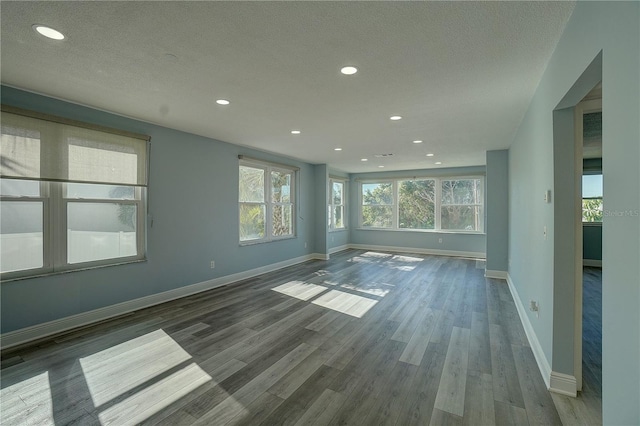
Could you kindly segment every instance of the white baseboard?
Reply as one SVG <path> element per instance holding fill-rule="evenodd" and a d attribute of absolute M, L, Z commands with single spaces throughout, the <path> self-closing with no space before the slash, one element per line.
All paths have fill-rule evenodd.
<path fill-rule="evenodd" d="M 507 283 L 518 312 L 522 324 L 539 369 L 545 383 L 548 389 L 551 389 L 551 378 L 552 372 L 550 364 L 546 357 L 527 314 L 526 310 L 509 274 L 507 274 Z"/>
<path fill-rule="evenodd" d="M 290 259 L 284 261 L 190 285 L 132 300 L 78 314 L 6 333 L 0 336 L 1 348 L 5 349 L 90 324 L 108 319 L 159 304 L 191 295 L 236 282 L 262 274 L 294 265 L 323 256 L 328 259 L 328 255 L 312 254 Z"/>
<path fill-rule="evenodd" d="M 555 393 L 561 394 L 573 397 L 577 397 L 577 384 L 576 379 L 574 376 L 556 372 L 552 370 L 550 378 L 550 385 L 549 390 Z"/>
<path fill-rule="evenodd" d="M 583 266 L 598 267 L 602 268 L 602 260 L 587 259 L 583 259 Z"/>
<path fill-rule="evenodd" d="M 471 252 L 461 251 L 445 250 L 429 249 L 409 247 L 384 246 L 380 245 L 353 244 L 349 244 L 347 248 L 365 250 L 374 250 L 394 252 L 424 254 L 457 257 L 464 257 L 478 259 L 484 259 L 487 255 L 482 252 Z"/>
<path fill-rule="evenodd" d="M 508 275 L 507 271 L 491 270 L 485 269 L 485 277 L 488 278 L 501 279 L 506 280 Z"/>
<path fill-rule="evenodd" d="M 343 245 L 332 248 L 329 250 L 329 254 L 332 254 L 349 249 L 351 247 L 347 244 Z"/>
<path fill-rule="evenodd" d="M 320 260 L 329 260 L 330 257 L 329 254 L 315 253 L 314 253 L 311 255 L 313 259 Z"/>

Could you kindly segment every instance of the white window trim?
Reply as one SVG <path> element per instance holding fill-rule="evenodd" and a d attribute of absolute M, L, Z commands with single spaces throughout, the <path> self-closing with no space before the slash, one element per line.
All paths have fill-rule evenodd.
<path fill-rule="evenodd" d="M 403 232 L 436 233 L 465 234 L 483 235 L 485 226 L 484 221 L 485 199 L 485 176 L 481 175 L 463 175 L 461 176 L 419 176 L 373 179 L 366 179 L 358 180 L 358 230 L 386 231 Z M 479 206 L 480 228 L 479 230 L 471 230 L 441 229 L 442 201 L 442 181 L 451 180 L 467 180 L 469 179 L 479 179 L 482 185 L 483 195 L 481 204 L 464 204 L 464 206 Z M 434 229 L 426 229 L 404 228 L 399 227 L 399 182 L 409 180 L 435 180 Z M 363 184 L 370 183 L 392 183 L 393 187 L 392 189 L 394 198 L 393 203 L 392 226 L 387 228 L 381 227 L 365 227 L 362 222 L 363 216 L 362 209 L 363 205 L 363 194 L 362 190 Z M 445 204 L 446 206 L 459 204 Z"/>
<path fill-rule="evenodd" d="M 3 282 L 21 279 L 25 279 L 108 266 L 112 266 L 138 262 L 146 260 L 146 194 L 143 187 L 134 187 L 135 199 L 116 199 L 64 198 L 66 182 L 56 182 L 40 181 L 40 195 L 36 197 L 1 196 L 0 201 L 25 201 L 42 202 L 43 208 L 43 266 L 39 268 L 33 268 L 16 271 L 5 272 L 1 274 Z M 67 207 L 70 202 L 85 203 L 127 204 L 137 205 L 136 226 L 136 255 L 110 258 L 76 263 L 69 263 L 67 249 L 68 238 L 67 227 Z"/>
<path fill-rule="evenodd" d="M 348 192 L 347 187 L 348 187 L 346 178 L 330 177 L 329 182 L 329 198 L 328 203 L 330 214 L 329 212 L 330 217 L 329 232 L 339 232 L 344 231 L 348 229 L 348 225 L 347 200 Z M 341 183 L 343 188 L 342 197 L 342 204 L 333 204 L 333 186 L 334 182 Z M 342 206 L 343 210 L 342 217 L 343 227 L 335 227 L 335 222 L 333 213 L 336 207 Z"/>
<path fill-rule="evenodd" d="M 238 219 L 240 219 L 240 204 L 265 204 L 265 237 L 259 239 L 241 240 L 239 233 L 238 236 L 239 246 L 246 246 L 271 242 L 297 238 L 297 232 L 296 220 L 297 210 L 297 184 L 298 168 L 273 163 L 239 156 L 239 162 L 238 169 L 242 166 L 264 170 L 264 202 L 241 202 L 238 195 Z M 271 176 L 271 171 L 277 171 L 291 174 L 291 180 L 290 203 L 274 203 L 270 201 L 272 197 Z M 292 234 L 280 236 L 273 236 L 273 230 L 272 217 L 274 205 L 291 205 Z M 240 228 L 240 222 L 238 222 L 238 232 Z"/>

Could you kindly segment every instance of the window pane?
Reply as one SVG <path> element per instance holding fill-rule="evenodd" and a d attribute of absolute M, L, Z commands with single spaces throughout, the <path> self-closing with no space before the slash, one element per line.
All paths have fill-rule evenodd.
<path fill-rule="evenodd" d="M 442 181 L 442 204 L 482 204 L 482 196 L 481 179 L 462 179 L 460 180 L 446 180 Z"/>
<path fill-rule="evenodd" d="M 363 205 L 393 205 L 393 186 L 391 182 L 386 183 L 374 183 L 362 184 Z"/>
<path fill-rule="evenodd" d="M 112 185 L 90 184 L 69 183 L 67 186 L 67 198 L 96 199 L 134 199 L 135 193 L 135 187 L 131 186 L 118 186 Z"/>
<path fill-rule="evenodd" d="M 333 204 L 339 205 L 343 204 L 343 183 L 339 182 L 333 182 L 332 189 L 332 196 Z"/>
<path fill-rule="evenodd" d="M 240 240 L 244 241 L 257 239 L 261 239 L 265 237 L 265 206 L 262 204 L 250 204 L 240 204 Z"/>
<path fill-rule="evenodd" d="M 0 179 L 0 195 L 4 196 L 29 197 L 36 197 L 40 196 L 40 182 L 36 181 L 12 179 Z"/>
<path fill-rule="evenodd" d="M 69 202 L 67 208 L 67 245 L 68 263 L 72 264 L 76 263 L 132 256 L 137 254 L 136 224 L 137 206 L 132 204 L 106 203 L 87 203 Z"/>
<path fill-rule="evenodd" d="M 378 206 L 374 205 L 372 206 L 363 206 L 362 209 L 363 218 L 362 219 L 362 226 L 365 227 L 388 228 L 392 227 L 392 214 L 393 214 L 391 206 Z"/>
<path fill-rule="evenodd" d="M 469 230 L 476 231 L 480 229 L 481 218 L 480 215 L 480 208 L 476 206 L 442 206 L 441 227 L 443 229 L 456 230 Z"/>
<path fill-rule="evenodd" d="M 287 203 L 291 202 L 291 173 L 288 173 L 276 171 L 271 171 L 272 197 L 272 202 L 277 203 Z"/>
<path fill-rule="evenodd" d="M 272 227 L 273 237 L 289 235 L 293 234 L 292 221 L 292 214 L 291 216 L 292 206 L 290 205 L 273 205 L 273 218 Z"/>
<path fill-rule="evenodd" d="M 582 222 L 602 222 L 603 218 L 603 198 L 592 198 L 590 199 L 582 199 Z"/>
<path fill-rule="evenodd" d="M 601 174 L 597 175 L 583 175 L 582 180 L 582 198 L 603 198 L 603 178 Z"/>
<path fill-rule="evenodd" d="M 43 267 L 43 202 L 16 201 L 3 201 L 0 205 L 0 272 L 18 271 Z"/>
<path fill-rule="evenodd" d="M 335 228 L 344 228 L 343 214 L 344 208 L 343 206 L 334 206 L 334 214 Z"/>
<path fill-rule="evenodd" d="M 261 203 L 265 201 L 264 191 L 264 178 L 265 172 L 261 169 L 243 166 L 239 166 L 239 201 L 244 202 L 256 202 Z"/>
<path fill-rule="evenodd" d="M 399 227 L 409 229 L 434 229 L 435 223 L 435 180 L 417 180 L 415 181 L 403 181 L 399 183 Z"/>

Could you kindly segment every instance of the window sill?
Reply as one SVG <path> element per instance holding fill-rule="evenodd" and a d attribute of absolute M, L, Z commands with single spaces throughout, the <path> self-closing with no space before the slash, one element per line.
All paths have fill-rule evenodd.
<path fill-rule="evenodd" d="M 344 227 L 346 228 L 329 229 L 329 231 L 327 232 L 332 233 L 343 232 L 348 231 L 348 228 Z"/>
<path fill-rule="evenodd" d="M 402 229 L 380 228 L 370 228 L 360 227 L 355 230 L 362 231 L 374 231 L 397 232 L 422 233 L 441 234 L 451 234 L 474 235 L 487 235 L 483 232 L 478 231 L 456 230 L 445 230 L 411 229 Z"/>
<path fill-rule="evenodd" d="M 129 260 L 116 263 L 94 265 L 70 269 L 48 272 L 36 273 L 32 275 L 28 275 L 10 276 L 7 278 L 2 278 L 1 282 L 4 283 L 8 282 L 41 278 L 59 275 L 72 273 L 81 271 L 85 271 L 125 265 L 139 263 L 147 262 L 147 257 L 142 259 Z"/>
<path fill-rule="evenodd" d="M 285 237 L 269 239 L 254 240 L 248 241 L 242 241 L 238 243 L 240 247 L 257 245 L 260 244 L 270 243 L 289 240 L 295 239 L 298 237 L 294 235 L 293 236 L 289 236 Z"/>
<path fill-rule="evenodd" d="M 602 222 L 582 222 L 583 227 L 584 226 L 591 227 L 602 227 Z"/>

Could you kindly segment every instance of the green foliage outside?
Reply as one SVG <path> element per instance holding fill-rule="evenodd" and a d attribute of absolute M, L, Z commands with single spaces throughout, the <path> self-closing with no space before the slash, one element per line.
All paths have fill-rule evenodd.
<path fill-rule="evenodd" d="M 591 199 L 582 199 L 582 222 L 602 222 L 603 218 L 603 200 L 600 198 L 595 198 Z"/>
<path fill-rule="evenodd" d="M 470 230 L 480 230 L 481 211 L 478 205 L 482 205 L 481 181 L 477 179 L 442 180 L 442 200 L 441 229 Z M 398 182 L 398 212 L 399 216 L 398 227 L 404 229 L 435 229 L 435 189 L 436 180 L 425 180 L 407 180 Z M 393 214 L 394 202 L 393 185 L 390 181 L 383 183 L 366 183 L 362 185 L 363 198 L 362 215 L 362 227 L 393 228 Z"/>

